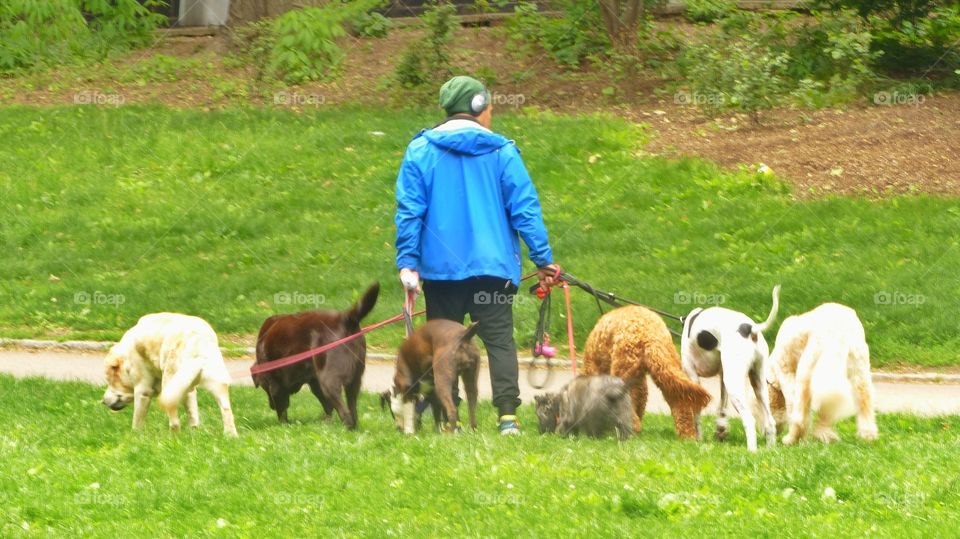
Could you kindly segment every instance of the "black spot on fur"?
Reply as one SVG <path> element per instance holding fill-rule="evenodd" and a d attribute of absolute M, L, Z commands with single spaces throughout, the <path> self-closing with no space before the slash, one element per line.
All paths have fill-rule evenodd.
<path fill-rule="evenodd" d="M 718 339 L 713 334 L 705 330 L 698 333 L 697 338 L 697 343 L 700 348 L 704 350 L 710 351 L 716 349 L 718 345 Z"/>
<path fill-rule="evenodd" d="M 738 327 L 738 332 L 741 336 L 745 338 L 749 338 L 753 331 L 753 326 L 747 323 L 743 323 Z"/>

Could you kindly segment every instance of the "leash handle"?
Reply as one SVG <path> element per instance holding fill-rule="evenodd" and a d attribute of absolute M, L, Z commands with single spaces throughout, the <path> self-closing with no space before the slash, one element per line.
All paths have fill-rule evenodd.
<path fill-rule="evenodd" d="M 402 312 L 405 324 L 405 329 L 406 337 L 409 338 L 412 334 L 414 330 L 413 325 L 412 314 L 415 307 L 416 297 L 416 291 L 412 289 L 406 289 L 406 296 Z"/>

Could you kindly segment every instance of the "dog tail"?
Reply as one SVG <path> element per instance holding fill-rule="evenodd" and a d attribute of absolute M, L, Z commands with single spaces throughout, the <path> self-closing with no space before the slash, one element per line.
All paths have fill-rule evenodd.
<path fill-rule="evenodd" d="M 774 286 L 772 293 L 772 306 L 767 318 L 764 322 L 755 326 L 756 332 L 761 333 L 765 332 L 772 324 L 776 319 L 779 307 L 779 302 L 780 284 Z"/>
<path fill-rule="evenodd" d="M 348 324 L 359 326 L 361 320 L 368 315 L 375 306 L 378 298 L 380 286 L 378 282 L 374 282 L 367 290 L 361 298 L 351 309 L 344 313 Z"/>

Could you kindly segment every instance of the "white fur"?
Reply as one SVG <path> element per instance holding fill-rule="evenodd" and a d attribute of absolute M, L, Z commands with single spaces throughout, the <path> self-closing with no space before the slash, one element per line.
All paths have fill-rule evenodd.
<path fill-rule="evenodd" d="M 857 416 L 857 434 L 861 439 L 874 440 L 879 436 L 873 406 L 874 391 L 870 371 L 869 348 L 866 342 L 864 329 L 854 309 L 834 303 L 826 303 L 804 314 L 787 318 L 779 330 L 767 370 L 767 379 L 772 391 L 782 391 L 786 407 L 782 414 L 789 424 L 789 430 L 783 439 L 783 444 L 796 444 L 807 434 L 813 411 L 819 412 L 813 435 L 823 442 L 831 442 L 838 438 L 833 426 L 836 421 L 855 412 Z"/>
<path fill-rule="evenodd" d="M 705 309 L 695 309 L 685 318 L 681 341 L 681 355 L 684 372 L 697 384 L 701 377 L 721 376 L 721 395 L 717 416 L 716 437 L 721 440 L 726 437 L 728 425 L 726 413 L 728 399 L 741 417 L 746 435 L 748 450 L 757 451 L 756 421 L 747 397 L 747 379 L 751 385 L 759 403 L 767 445 L 774 445 L 776 435 L 775 422 L 770 409 L 768 392 L 765 386 L 764 365 L 770 350 L 762 334 L 776 318 L 779 304 L 779 285 L 773 288 L 771 310 L 766 321 L 759 325 L 743 313 L 722 307 L 712 307 Z M 707 350 L 700 347 L 696 338 L 702 332 L 710 333 L 718 342 L 716 348 Z M 749 324 L 751 331 L 745 338 L 738 330 L 742 324 Z M 696 420 L 697 434 L 701 436 L 701 422 L 698 414 Z"/>
<path fill-rule="evenodd" d="M 134 402 L 133 429 L 139 429 L 144 424 L 150 401 L 156 393 L 160 407 L 168 414 L 170 430 L 179 431 L 180 424 L 177 408 L 186 399 L 189 424 L 195 427 L 199 424 L 195 387 L 202 385 L 214 395 L 221 410 L 225 435 L 237 436 L 228 390 L 231 379 L 226 369 L 216 334 L 209 324 L 201 318 L 173 313 L 156 313 L 143 316 L 110 350 L 104 362 L 108 385 L 102 402 L 116 411 Z"/>

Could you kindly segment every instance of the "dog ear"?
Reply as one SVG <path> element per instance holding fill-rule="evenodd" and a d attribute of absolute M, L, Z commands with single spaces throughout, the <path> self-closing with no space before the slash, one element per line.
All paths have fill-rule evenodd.
<path fill-rule="evenodd" d="M 367 290 L 358 302 L 348 311 L 345 314 L 347 321 L 352 324 L 359 325 L 360 321 L 375 307 L 378 298 L 380 286 L 379 282 L 374 282 Z"/>

